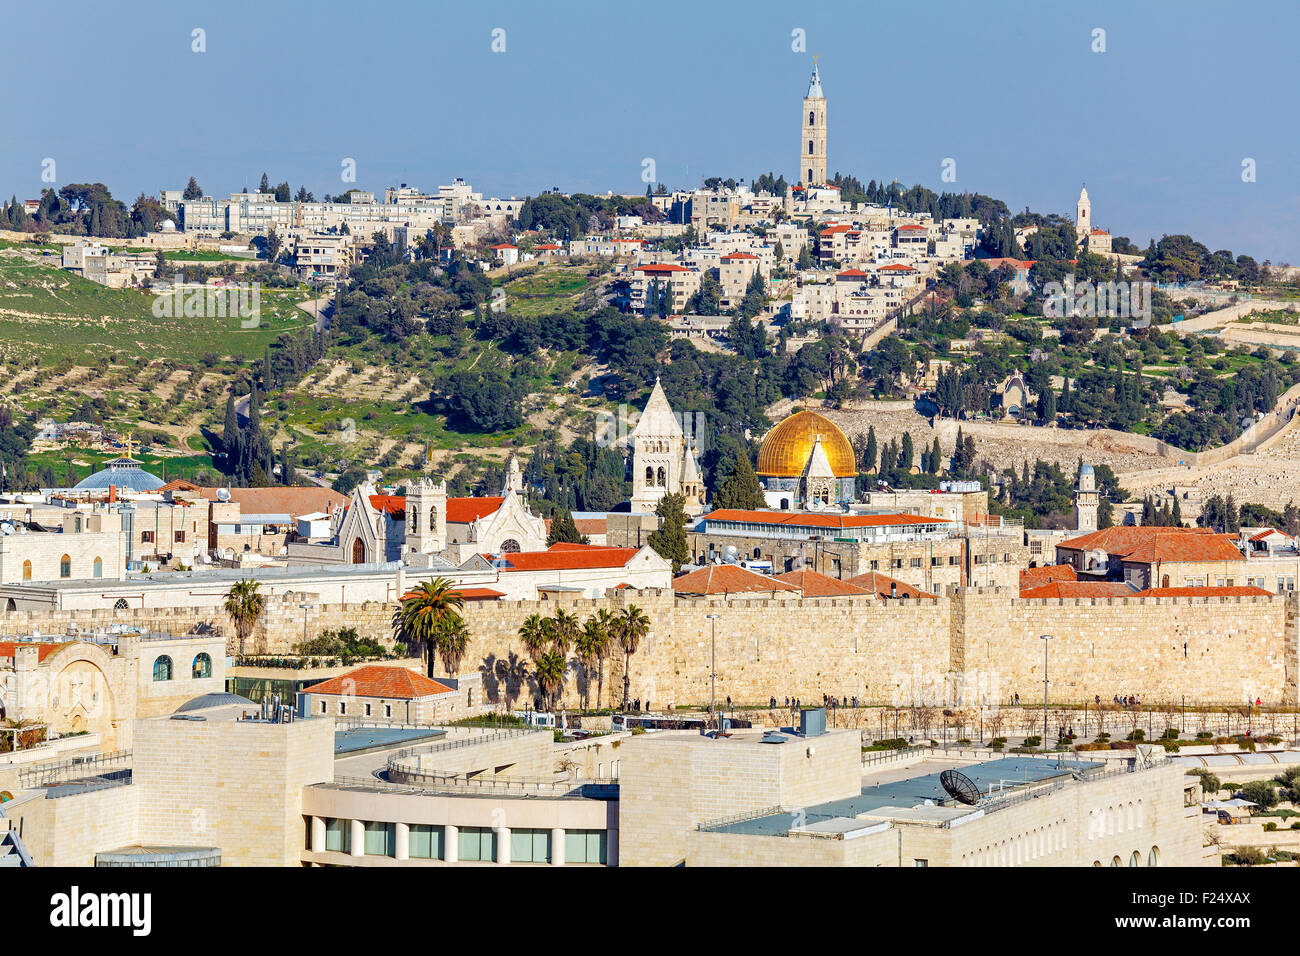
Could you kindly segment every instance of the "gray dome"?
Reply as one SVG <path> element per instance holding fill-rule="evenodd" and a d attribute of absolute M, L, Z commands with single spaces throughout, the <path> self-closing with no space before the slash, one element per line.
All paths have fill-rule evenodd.
<path fill-rule="evenodd" d="M 176 709 L 175 713 L 181 713 L 218 707 L 237 705 L 255 708 L 259 706 L 252 701 L 242 696 L 226 692 L 217 692 L 198 696 L 186 702 Z"/>
<path fill-rule="evenodd" d="M 1080 469 L 1080 475 L 1094 475 L 1094 469 L 1092 465 L 1084 462 Z"/>
<path fill-rule="evenodd" d="M 140 462 L 131 458 L 121 457 L 104 462 L 104 467 L 76 484 L 74 490 L 107 490 L 111 485 L 125 492 L 151 492 L 161 487 L 164 483 L 160 478 L 143 470 Z"/>

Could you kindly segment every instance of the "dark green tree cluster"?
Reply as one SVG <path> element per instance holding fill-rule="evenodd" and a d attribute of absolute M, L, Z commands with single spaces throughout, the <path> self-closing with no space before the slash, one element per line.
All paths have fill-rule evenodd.
<path fill-rule="evenodd" d="M 685 499 L 682 494 L 669 494 L 660 499 L 655 512 L 660 519 L 660 527 L 649 536 L 648 543 L 659 555 L 672 563 L 672 572 L 677 575 L 683 565 L 689 562 L 690 557 L 687 545 L 686 530 L 688 519 L 684 511 Z"/>
<path fill-rule="evenodd" d="M 261 428 L 262 396 L 255 383 L 249 395 L 247 422 L 241 426 L 238 419 L 234 394 L 228 397 L 222 437 L 223 471 L 236 486 L 264 487 L 275 483 L 273 479 L 275 459 L 269 436 Z"/>
<path fill-rule="evenodd" d="M 1210 528 L 1222 533 L 1235 534 L 1241 529 L 1241 517 L 1234 496 L 1228 493 L 1227 497 L 1215 494 L 1208 499 L 1203 506 L 1198 522 L 1201 526 Z"/>

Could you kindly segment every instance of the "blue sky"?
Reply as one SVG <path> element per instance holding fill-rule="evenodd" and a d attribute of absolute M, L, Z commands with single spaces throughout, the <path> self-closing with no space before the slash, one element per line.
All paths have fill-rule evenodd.
<path fill-rule="evenodd" d="M 831 172 L 991 194 L 1018 208 L 1071 214 L 1080 183 L 1087 182 L 1096 223 L 1141 244 L 1165 233 L 1188 232 L 1211 247 L 1300 264 L 1300 149 L 1294 43 L 1300 32 L 1300 2 L 994 2 L 825 3 L 437 2 L 78 2 L 5 0 L 0 16 L 5 52 L 0 61 L 1 194 L 38 195 L 42 159 L 55 158 L 58 182 L 104 181 L 120 199 L 184 184 L 191 174 L 215 195 L 257 186 L 262 172 L 322 194 L 341 191 L 340 162 L 356 159 L 358 187 L 378 190 L 396 181 L 431 187 L 460 175 L 488 194 L 523 195 L 556 185 L 565 190 L 641 192 L 641 160 L 654 158 L 660 180 L 676 188 L 712 175 L 746 178 L 771 170 L 795 177 L 800 106 L 814 52 L 820 56 L 829 117 L 828 155 Z M 956 160 L 956 183 L 939 180 L 944 158 Z M 191 52 L 193 29 L 206 30 L 206 53 Z M 807 53 L 791 51 L 795 28 L 806 31 Z M 1255 159 L 1256 182 L 1242 182 L 1242 160 Z M 1091 52 L 1096 28 L 1105 30 L 1106 53 Z M 490 49 L 495 28 L 505 30 L 505 53 Z"/>

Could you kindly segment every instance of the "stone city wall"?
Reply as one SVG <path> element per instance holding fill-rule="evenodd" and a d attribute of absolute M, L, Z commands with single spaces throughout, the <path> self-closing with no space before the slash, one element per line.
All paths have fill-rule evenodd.
<path fill-rule="evenodd" d="M 812 703 L 826 693 L 873 703 L 998 703 L 1017 693 L 1028 700 L 1042 693 L 1043 634 L 1053 634 L 1048 663 L 1052 697 L 1077 701 L 1136 693 L 1145 700 L 1238 702 L 1259 697 L 1270 703 L 1297 701 L 1297 594 L 1242 598 L 1141 598 L 1020 600 L 1013 588 L 953 588 L 942 598 L 883 602 L 868 597 L 732 601 L 676 598 L 669 592 L 643 591 L 600 599 L 470 602 L 462 610 L 472 636 L 461 670 L 483 672 L 486 699 L 528 705 L 535 691 L 519 674 L 529 659 L 517 632 L 529 614 L 549 615 L 561 606 L 584 620 L 600 609 L 636 604 L 650 620 L 649 632 L 631 661 L 631 696 L 660 710 L 669 704 L 707 703 L 716 652 L 716 700 L 755 703 L 790 696 Z M 272 601 L 251 643 L 266 653 L 289 653 L 296 642 L 325 630 L 351 626 L 364 636 L 389 639 L 393 604 L 298 605 Z M 178 632 L 215 627 L 233 644 L 233 628 L 216 609 L 12 612 L 0 616 L 0 633 L 7 635 L 126 624 Z M 605 666 L 604 703 L 617 702 L 622 691 L 622 655 L 617 653 Z M 587 679 L 575 663 L 564 688 L 570 707 L 588 696 Z"/>

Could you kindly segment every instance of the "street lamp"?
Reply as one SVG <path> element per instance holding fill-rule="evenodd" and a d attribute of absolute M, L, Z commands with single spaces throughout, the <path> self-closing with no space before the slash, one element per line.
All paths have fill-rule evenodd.
<path fill-rule="evenodd" d="M 1039 638 L 1044 641 L 1044 676 L 1043 721 L 1044 719 L 1042 744 L 1045 752 L 1047 747 L 1048 731 L 1048 644 L 1054 636 L 1047 634 L 1042 634 Z"/>
<path fill-rule="evenodd" d="M 711 620 L 711 692 L 710 715 L 716 715 L 716 620 L 722 616 L 715 613 L 706 615 L 706 619 Z M 717 727 L 720 729 L 720 720 Z"/>

